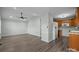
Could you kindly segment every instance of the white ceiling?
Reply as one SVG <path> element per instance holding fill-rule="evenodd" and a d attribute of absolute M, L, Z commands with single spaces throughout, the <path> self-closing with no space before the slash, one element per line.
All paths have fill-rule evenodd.
<path fill-rule="evenodd" d="M 57 15 L 64 14 L 75 14 L 75 9 L 77 8 L 71 7 L 53 7 L 55 8 L 50 8 L 49 12 L 51 16 L 56 17 Z"/>
<path fill-rule="evenodd" d="M 37 14 L 38 16 L 41 15 L 46 14 L 48 12 L 48 8 L 43 8 L 39 7 L 41 8 L 37 7 L 17 7 L 16 10 L 14 8 L 10 7 L 5 7 L 7 8 L 2 8 L 2 15 L 5 16 L 11 16 L 9 15 L 16 16 L 20 16 L 21 10 L 23 12 L 23 16 L 33 16 L 33 14 Z"/>
<path fill-rule="evenodd" d="M 30 17 L 41 16 L 42 16 L 49 13 L 52 17 L 53 15 L 53 17 L 63 13 L 73 13 L 71 14 L 75 13 L 75 8 L 73 7 L 15 7 L 17 8 L 13 7 L 0 7 L 1 16 L 5 17 L 14 16 L 20 17 L 21 10 L 23 12 L 23 16 Z M 1 12 L 1 10 L 2 10 L 2 11 Z M 36 16 L 34 16 L 34 15 L 35 15 Z"/>

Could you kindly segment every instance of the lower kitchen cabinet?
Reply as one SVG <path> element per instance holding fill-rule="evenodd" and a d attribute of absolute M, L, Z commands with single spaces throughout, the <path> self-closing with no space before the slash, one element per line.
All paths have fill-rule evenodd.
<path fill-rule="evenodd" d="M 68 43 L 69 49 L 73 50 L 74 51 L 79 51 L 79 34 L 78 33 L 76 34 L 70 34 L 69 36 Z"/>

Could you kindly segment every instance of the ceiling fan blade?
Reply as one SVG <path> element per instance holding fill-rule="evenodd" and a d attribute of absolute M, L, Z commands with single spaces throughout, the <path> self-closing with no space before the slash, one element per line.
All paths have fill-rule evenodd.
<path fill-rule="evenodd" d="M 21 17 L 23 17 L 23 12 L 21 12 Z"/>

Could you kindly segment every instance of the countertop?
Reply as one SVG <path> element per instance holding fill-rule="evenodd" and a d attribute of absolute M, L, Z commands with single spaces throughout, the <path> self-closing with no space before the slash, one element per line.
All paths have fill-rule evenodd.
<path fill-rule="evenodd" d="M 70 27 L 64 26 L 66 27 L 60 27 L 59 30 L 65 29 L 70 30 L 74 30 L 74 27 Z"/>
<path fill-rule="evenodd" d="M 72 34 L 79 35 L 79 29 L 78 31 L 76 30 L 72 30 L 72 32 L 71 30 L 69 34 Z"/>
<path fill-rule="evenodd" d="M 64 30 L 62 29 L 69 30 L 69 34 L 74 34 L 79 35 L 79 28 L 71 27 L 60 27 L 59 30 Z"/>

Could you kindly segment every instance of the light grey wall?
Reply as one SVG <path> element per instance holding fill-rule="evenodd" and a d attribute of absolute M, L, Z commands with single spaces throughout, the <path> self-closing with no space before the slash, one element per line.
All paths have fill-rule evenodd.
<path fill-rule="evenodd" d="M 49 37 L 49 42 L 55 39 L 52 38 L 54 37 L 53 32 L 53 17 L 49 15 L 50 16 L 48 20 L 50 21 L 48 21 L 49 27 L 49 31 L 48 29 L 49 35 L 48 33 Z M 54 30 L 54 32 L 55 32 L 55 31 Z"/>
<path fill-rule="evenodd" d="M 16 20 L 18 21 L 15 20 L 2 18 L 2 36 L 7 36 L 14 35 L 23 34 L 27 34 L 28 33 L 33 35 L 40 36 L 40 18 L 35 18 L 31 20 L 25 22 L 21 21 Z"/>
<path fill-rule="evenodd" d="M 1 27 L 2 32 L 1 30 L 2 34 L 0 35 L 4 36 L 8 36 L 12 35 L 23 34 L 27 33 L 28 23 L 26 22 L 18 21 L 14 21 L 10 19 L 9 20 L 5 19 L 2 19 L 2 23 L 1 21 L 2 25 L 1 23 L 2 29 Z"/>
<path fill-rule="evenodd" d="M 28 33 L 33 35 L 40 36 L 40 18 L 31 18 L 33 19 L 29 20 L 28 27 Z"/>

